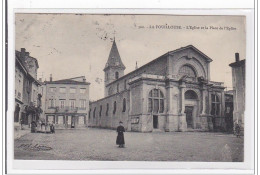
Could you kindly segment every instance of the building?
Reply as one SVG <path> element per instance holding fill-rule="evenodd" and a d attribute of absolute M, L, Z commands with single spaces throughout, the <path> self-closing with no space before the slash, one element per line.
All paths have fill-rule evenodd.
<path fill-rule="evenodd" d="M 217 128 L 225 126 L 225 100 L 223 83 L 210 81 L 210 63 L 212 59 L 191 45 L 168 52 L 135 70 L 125 75 L 124 74 L 125 67 L 122 61 L 115 41 L 114 41 L 106 64 L 104 69 L 105 81 L 105 98 L 90 103 L 89 120 L 89 126 L 95 127 L 112 128 L 116 128 L 119 121 L 123 121 L 125 127 L 128 131 L 149 132 L 156 130 L 163 131 L 181 131 L 194 130 L 211 131 Z"/>
<path fill-rule="evenodd" d="M 87 119 L 89 108 L 89 87 L 90 83 L 86 81 L 85 76 L 80 76 L 82 77 L 77 77 L 73 78 L 53 81 L 51 76 L 49 81 L 44 81 L 42 91 L 43 96 L 42 100 L 43 102 L 44 114 L 43 114 L 45 122 L 54 122 L 57 128 L 70 128 L 85 127 L 87 123 Z"/>
<path fill-rule="evenodd" d="M 239 55 L 239 53 L 235 53 L 235 62 L 230 64 L 229 66 L 232 68 L 232 80 L 234 92 L 234 105 L 233 118 L 234 126 L 236 125 L 234 124 L 239 124 L 241 127 L 243 132 L 244 124 L 244 120 L 245 102 L 245 58 L 244 60 L 240 60 Z"/>
<path fill-rule="evenodd" d="M 14 122 L 17 124 L 22 121 L 22 124 L 26 124 L 27 125 L 31 123 L 31 121 L 36 120 L 37 115 L 35 114 L 30 113 L 27 111 L 28 107 L 40 107 L 38 96 L 38 90 L 41 84 L 40 83 L 37 79 L 37 71 L 39 67 L 37 59 L 31 56 L 30 56 L 29 52 L 26 52 L 25 48 L 21 48 L 21 51 L 15 51 L 15 101 L 16 105 L 14 115 Z"/>

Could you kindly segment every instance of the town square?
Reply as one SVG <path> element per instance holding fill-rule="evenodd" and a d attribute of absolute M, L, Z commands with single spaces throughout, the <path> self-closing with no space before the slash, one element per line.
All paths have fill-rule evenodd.
<path fill-rule="evenodd" d="M 243 159 L 243 137 L 239 138 L 236 137 L 232 134 L 200 132 L 169 132 L 165 133 L 159 132 L 148 133 L 130 132 L 125 132 L 125 148 L 118 148 L 115 142 L 116 136 L 117 135 L 115 130 L 88 128 L 89 129 L 67 130 L 57 130 L 55 134 L 35 133 L 30 133 L 15 140 L 14 145 L 14 159 L 35 160 L 88 160 L 121 161 L 196 161 L 203 162 L 207 161 L 212 162 L 218 162 L 222 161 L 231 162 L 241 162 Z"/>
<path fill-rule="evenodd" d="M 246 66 L 245 47 L 244 18 L 239 16 L 226 18 L 219 16 L 190 17 L 184 16 L 114 15 L 51 14 L 16 14 L 16 47 L 14 52 L 15 66 L 15 77 L 13 122 L 14 140 L 14 160 L 91 160 L 114 161 L 157 161 L 212 162 L 244 162 L 245 86 L 245 70 Z M 214 26 L 211 21 L 216 21 L 225 27 L 231 24 L 241 30 L 218 31 L 227 41 L 221 43 L 215 33 L 216 28 L 209 28 L 208 36 L 199 28 L 193 29 L 186 26 L 196 19 L 202 25 Z M 159 28 L 140 27 L 156 21 L 165 21 L 160 26 L 176 26 L 163 31 Z M 78 28 L 72 28 L 71 23 L 75 23 Z M 43 31 L 45 37 L 37 36 Z M 168 25 L 177 22 L 176 25 Z"/>

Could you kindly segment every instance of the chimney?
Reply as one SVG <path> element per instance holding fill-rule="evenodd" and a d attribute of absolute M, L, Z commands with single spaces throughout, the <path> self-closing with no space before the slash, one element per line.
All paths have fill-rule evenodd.
<path fill-rule="evenodd" d="M 136 65 L 135 69 L 138 69 L 137 61 L 136 60 Z"/>
<path fill-rule="evenodd" d="M 21 48 L 21 56 L 20 54 L 22 60 L 23 58 L 24 60 L 26 49 L 25 48 Z"/>
<path fill-rule="evenodd" d="M 50 82 L 52 82 L 52 74 L 50 74 Z"/>
<path fill-rule="evenodd" d="M 25 56 L 29 56 L 29 52 L 25 52 Z"/>
<path fill-rule="evenodd" d="M 42 78 L 39 78 L 39 82 L 42 82 Z"/>
<path fill-rule="evenodd" d="M 83 82 L 86 82 L 86 78 L 83 78 Z"/>
<path fill-rule="evenodd" d="M 235 53 L 235 56 L 236 62 L 239 62 L 239 53 Z"/>

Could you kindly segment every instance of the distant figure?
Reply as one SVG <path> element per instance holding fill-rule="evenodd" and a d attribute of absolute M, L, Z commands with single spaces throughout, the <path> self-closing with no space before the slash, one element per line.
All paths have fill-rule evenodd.
<path fill-rule="evenodd" d="M 42 129 L 41 126 L 42 123 L 41 120 L 38 120 L 37 125 L 37 132 L 41 132 Z"/>
<path fill-rule="evenodd" d="M 35 121 L 32 121 L 31 124 L 31 133 L 33 133 L 37 132 L 37 125 Z"/>
<path fill-rule="evenodd" d="M 23 130 L 23 122 L 22 117 L 20 120 L 21 130 Z"/>
<path fill-rule="evenodd" d="M 50 125 L 50 129 L 51 133 L 55 133 L 55 125 L 53 121 L 52 122 Z"/>
<path fill-rule="evenodd" d="M 124 135 L 125 129 L 123 126 L 123 122 L 121 121 L 120 120 L 119 125 L 117 128 L 118 135 L 116 140 L 116 144 L 119 145 L 119 148 L 123 148 L 125 143 L 124 139 Z"/>

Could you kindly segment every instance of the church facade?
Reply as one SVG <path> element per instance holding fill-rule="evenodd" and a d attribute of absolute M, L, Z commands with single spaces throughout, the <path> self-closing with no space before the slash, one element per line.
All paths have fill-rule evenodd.
<path fill-rule="evenodd" d="M 168 52 L 161 56 L 125 75 L 124 73 L 125 67 L 122 61 L 115 41 L 114 41 L 106 64 L 104 69 L 105 83 L 105 97 L 94 102 L 90 103 L 88 126 L 93 127 L 108 128 L 115 129 L 118 125 L 119 121 L 122 121 L 125 128 L 129 131 L 145 132 L 160 131 L 185 131 L 192 130 L 211 131 L 220 128 L 225 129 L 225 120 L 224 116 L 225 108 L 225 100 L 223 83 L 210 81 L 210 63 L 212 59 L 191 45 Z"/>

